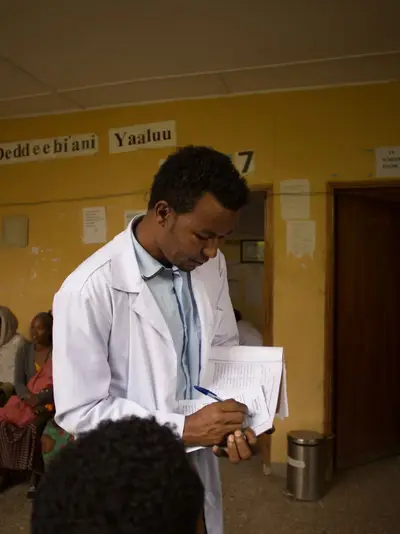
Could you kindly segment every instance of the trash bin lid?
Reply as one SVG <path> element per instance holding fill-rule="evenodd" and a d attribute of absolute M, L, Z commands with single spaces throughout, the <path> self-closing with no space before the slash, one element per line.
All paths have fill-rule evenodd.
<path fill-rule="evenodd" d="M 325 439 L 323 434 L 315 431 L 307 430 L 295 430 L 297 431 L 292 431 L 288 433 L 288 439 L 293 442 L 297 444 L 306 445 L 316 445 L 321 441 Z"/>

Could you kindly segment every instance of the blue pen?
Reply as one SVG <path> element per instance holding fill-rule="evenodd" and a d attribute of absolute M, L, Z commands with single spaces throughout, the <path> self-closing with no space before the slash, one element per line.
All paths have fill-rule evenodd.
<path fill-rule="evenodd" d="M 218 402 L 224 402 L 224 400 L 219 397 L 214 393 L 207 389 L 200 386 L 194 386 L 194 389 L 200 393 L 204 395 L 209 397 Z"/>

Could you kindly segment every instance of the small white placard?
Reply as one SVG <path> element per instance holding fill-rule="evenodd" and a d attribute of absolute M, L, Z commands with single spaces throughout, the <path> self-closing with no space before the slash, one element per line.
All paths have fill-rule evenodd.
<path fill-rule="evenodd" d="M 93 207 L 91 208 L 85 208 L 82 210 L 83 216 L 83 243 L 88 244 L 103 243 L 107 241 L 106 216 L 106 212 L 105 207 Z"/>
<path fill-rule="evenodd" d="M 124 213 L 124 228 L 127 228 L 132 219 L 138 215 L 144 214 L 145 212 L 145 210 L 126 210 Z"/>
<path fill-rule="evenodd" d="M 400 177 L 400 146 L 394 146 L 390 147 L 386 147 L 376 148 L 375 152 L 376 164 L 376 177 L 383 178 L 390 177 Z"/>
<path fill-rule="evenodd" d="M 301 220 L 308 219 L 310 215 L 310 185 L 308 179 L 292 179 L 280 182 L 280 195 L 281 215 L 283 220 Z"/>
<path fill-rule="evenodd" d="M 242 175 L 250 174 L 255 171 L 255 165 L 254 150 L 244 150 L 243 151 L 235 152 L 233 156 L 233 162 L 235 166 Z"/>
<path fill-rule="evenodd" d="M 292 255 L 297 258 L 301 258 L 306 256 L 313 257 L 315 251 L 316 241 L 316 223 L 313 219 L 308 221 L 288 221 L 287 224 L 286 249 L 287 255 Z"/>
<path fill-rule="evenodd" d="M 140 149 L 157 148 L 176 146 L 176 124 L 174 120 L 155 123 L 141 124 L 118 128 L 109 129 L 109 152 L 113 154 L 135 151 Z"/>
<path fill-rule="evenodd" d="M 13 215 L 9 216 L 4 216 L 2 219 L 2 234 L 1 245 L 9 247 L 18 247 L 22 248 L 28 246 L 28 234 L 29 220 L 26 215 Z"/>

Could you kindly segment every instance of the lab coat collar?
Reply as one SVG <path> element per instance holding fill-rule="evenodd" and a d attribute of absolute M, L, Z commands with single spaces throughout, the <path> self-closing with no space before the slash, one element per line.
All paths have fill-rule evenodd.
<path fill-rule="evenodd" d="M 132 241 L 132 229 L 135 219 L 133 219 L 124 232 L 117 237 L 116 249 L 111 262 L 112 285 L 114 289 L 129 293 L 138 293 L 132 304 L 132 309 L 148 322 L 173 345 L 171 335 L 161 311 L 147 285 L 143 280 L 139 267 Z M 211 342 L 213 319 L 213 311 L 204 285 L 202 267 L 191 272 L 192 285 L 201 323 L 202 345 L 202 361 L 204 362 L 207 358 L 208 347 Z"/>
<path fill-rule="evenodd" d="M 124 232 L 117 237 L 116 249 L 111 261 L 112 287 L 117 290 L 132 294 L 130 298 L 130 306 L 133 312 L 139 315 L 165 338 L 169 341 L 173 350 L 172 337 L 164 317 L 153 296 L 150 290 L 142 277 L 132 241 L 132 231 L 133 219 Z"/>
<path fill-rule="evenodd" d="M 112 287 L 117 290 L 123 291 L 127 293 L 139 293 L 144 285 L 135 253 L 132 241 L 132 225 L 136 219 L 133 219 L 124 232 L 123 232 L 115 238 L 115 250 L 111 260 L 111 269 Z"/>

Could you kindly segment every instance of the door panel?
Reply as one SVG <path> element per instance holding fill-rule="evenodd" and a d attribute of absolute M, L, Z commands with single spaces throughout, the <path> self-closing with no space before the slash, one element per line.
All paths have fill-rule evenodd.
<path fill-rule="evenodd" d="M 334 395 L 334 429 L 336 436 L 336 464 L 339 469 L 366 462 L 400 452 L 400 260 L 400 203 L 386 201 L 379 196 L 375 198 L 371 189 L 365 197 L 362 192 L 345 194 L 340 192 L 335 196 L 335 264 Z"/>

